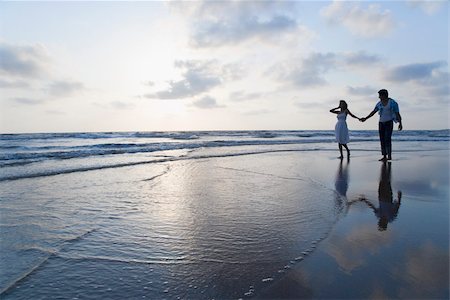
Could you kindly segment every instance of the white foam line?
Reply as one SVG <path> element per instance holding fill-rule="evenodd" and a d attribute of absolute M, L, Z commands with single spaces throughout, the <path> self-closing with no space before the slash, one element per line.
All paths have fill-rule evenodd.
<path fill-rule="evenodd" d="M 168 165 L 167 167 L 166 165 L 166 170 L 160 174 L 154 176 L 147 179 L 141 180 L 144 181 L 151 181 L 159 177 L 166 175 L 170 170 L 170 165 Z"/>

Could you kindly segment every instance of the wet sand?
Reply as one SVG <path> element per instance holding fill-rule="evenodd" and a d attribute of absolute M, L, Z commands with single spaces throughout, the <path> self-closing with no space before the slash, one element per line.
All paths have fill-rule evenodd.
<path fill-rule="evenodd" d="M 249 154 L 255 147 L 242 147 L 243 156 L 234 149 L 201 149 L 175 160 L 4 182 L 1 195 L 2 225 L 2 299 L 144 299 L 335 298 L 448 298 L 448 221 L 449 201 L 448 150 L 408 151 L 411 147 L 395 154 L 392 164 L 381 164 L 376 150 L 363 151 L 356 143 L 351 146 L 355 150 L 350 162 L 337 160 L 338 151 L 308 151 L 284 149 L 257 154 Z"/>
<path fill-rule="evenodd" d="M 316 248 L 299 263 L 295 265 L 280 279 L 264 288 L 256 297 L 260 299 L 299 299 L 303 298 L 370 299 L 398 298 L 407 299 L 449 299 L 449 151 L 427 151 L 425 152 L 403 152 L 396 155 L 391 163 L 382 164 L 374 153 L 357 155 L 349 161 L 345 160 L 341 163 L 330 155 L 325 163 L 320 163 L 321 157 L 313 157 L 308 164 L 313 177 L 332 185 L 334 180 L 336 190 L 346 199 L 342 215 L 326 239 L 317 244 Z"/>

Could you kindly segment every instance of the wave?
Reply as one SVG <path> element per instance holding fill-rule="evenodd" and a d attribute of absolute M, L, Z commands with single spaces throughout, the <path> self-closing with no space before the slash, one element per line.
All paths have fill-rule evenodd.
<path fill-rule="evenodd" d="M 260 147 L 284 145 L 298 145 L 304 148 L 310 147 L 315 148 L 315 144 L 335 144 L 334 131 L 292 130 L 279 131 L 257 130 L 255 131 L 197 131 L 175 132 L 114 132 L 92 133 L 53 133 L 31 134 L 0 134 L 0 167 L 9 168 L 24 168 L 32 164 L 37 164 L 48 161 L 63 161 L 73 159 L 98 158 L 114 156 L 121 159 L 120 155 L 153 153 L 154 152 L 183 150 L 188 151 L 204 148 L 212 148 L 250 146 Z M 424 130 L 420 131 L 409 131 L 395 132 L 395 142 L 448 142 L 450 138 L 450 130 Z M 350 131 L 351 143 L 363 142 L 378 142 L 378 131 L 358 131 Z"/>

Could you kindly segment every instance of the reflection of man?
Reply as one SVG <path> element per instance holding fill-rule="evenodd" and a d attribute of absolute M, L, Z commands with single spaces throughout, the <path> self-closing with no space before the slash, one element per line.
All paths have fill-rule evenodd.
<path fill-rule="evenodd" d="M 379 201 L 379 207 L 377 208 L 371 203 L 365 199 L 360 199 L 363 201 L 370 207 L 373 209 L 375 214 L 379 218 L 378 225 L 378 229 L 382 231 L 386 230 L 388 223 L 393 222 L 396 218 L 398 214 L 399 209 L 401 202 L 401 198 L 402 194 L 400 190 L 398 193 L 398 199 L 394 202 L 391 184 L 391 163 L 384 162 L 382 165 L 381 170 L 378 193 Z"/>

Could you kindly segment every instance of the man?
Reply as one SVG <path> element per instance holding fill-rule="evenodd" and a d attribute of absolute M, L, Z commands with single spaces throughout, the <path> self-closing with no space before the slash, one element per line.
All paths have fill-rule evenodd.
<path fill-rule="evenodd" d="M 399 112 L 399 107 L 396 101 L 390 98 L 389 98 L 387 89 L 382 89 L 378 92 L 380 101 L 376 105 L 373 111 L 366 117 L 359 120 L 362 122 L 364 122 L 378 112 L 380 116 L 379 123 L 379 135 L 381 146 L 381 151 L 383 156 L 379 161 L 386 161 L 392 159 L 392 147 L 391 138 L 393 130 L 393 122 L 399 122 L 398 130 L 401 131 L 403 127 L 402 126 L 402 120 L 401 116 Z"/>

